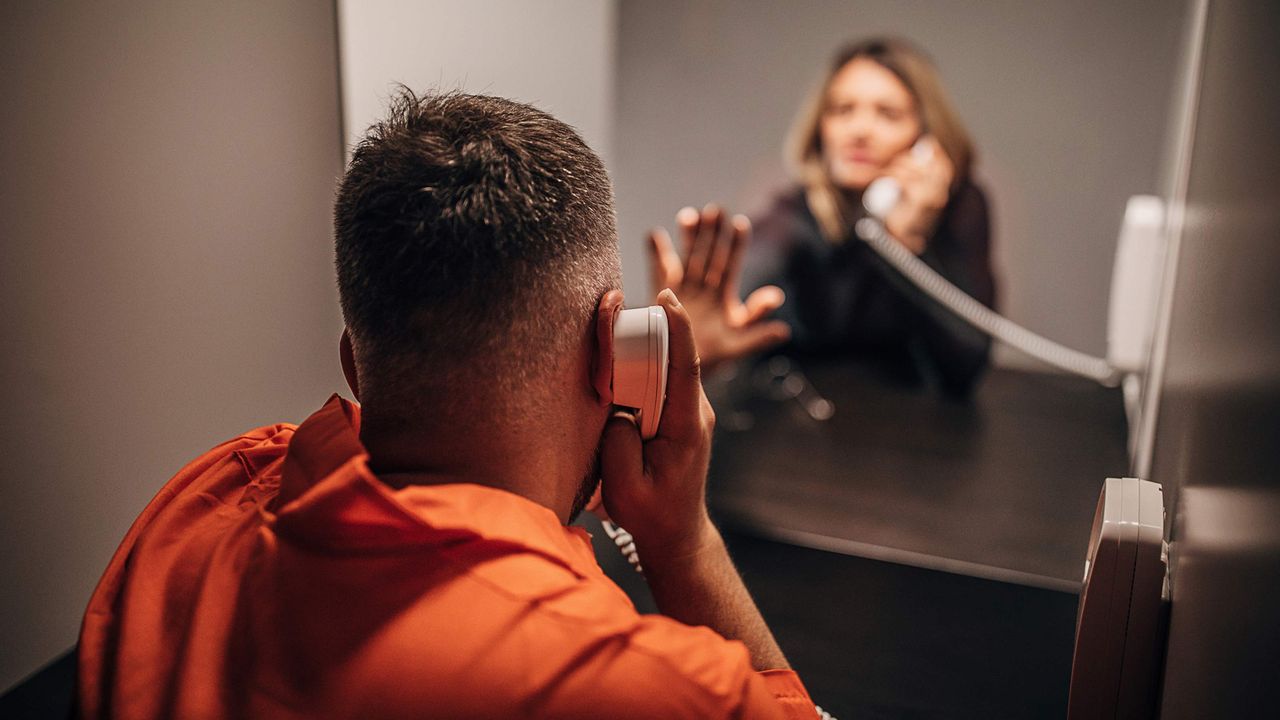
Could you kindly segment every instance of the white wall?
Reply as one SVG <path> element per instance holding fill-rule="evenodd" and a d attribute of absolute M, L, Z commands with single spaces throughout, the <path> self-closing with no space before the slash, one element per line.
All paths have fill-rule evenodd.
<path fill-rule="evenodd" d="M 253 426 L 303 418 L 343 385 L 335 346 L 341 326 L 334 289 L 330 221 L 334 182 L 341 169 L 334 9 L 328 2 L 239 0 L 197 4 L 147 0 L 111 4 L 88 1 L 46 2 L 0 2 L 0 44 L 6 49 L 0 72 L 0 200 L 0 388 L 0 647 L 0 690 L 73 645 L 89 594 L 130 524 L 165 481 L 194 455 Z"/>
<path fill-rule="evenodd" d="M 1110 277 L 1116 239 L 1128 195 L 1159 192 L 1159 167 L 1174 80 L 1184 3 L 1155 0 L 1115 3 L 1102 0 L 1051 0 L 1043 2 L 905 2 L 898 0 L 811 0 L 800 4 L 762 0 L 651 0 L 623 3 L 620 14 L 616 178 L 628 284 L 644 281 L 641 239 L 650 225 L 670 223 L 678 207 L 715 200 L 750 213 L 787 180 L 781 159 L 782 141 L 801 101 L 820 78 L 834 50 L 848 40 L 889 32 L 914 39 L 931 53 L 979 149 L 978 177 L 987 187 L 994 211 L 994 253 L 1000 280 L 1000 306 L 1011 318 L 1071 347 L 1102 355 Z"/>
<path fill-rule="evenodd" d="M 608 164 L 613 133 L 614 52 L 615 0 L 548 0 L 540 3 L 505 0 L 439 0 L 417 3 L 388 0 L 339 0 L 344 125 L 350 145 L 383 113 L 385 102 L 396 82 L 419 92 L 430 88 L 461 89 L 474 93 L 497 95 L 533 104 L 575 127 Z"/>

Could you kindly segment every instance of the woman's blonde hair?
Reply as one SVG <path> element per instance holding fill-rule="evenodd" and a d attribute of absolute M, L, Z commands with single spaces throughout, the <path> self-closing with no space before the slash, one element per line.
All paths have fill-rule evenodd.
<path fill-rule="evenodd" d="M 974 161 L 974 152 L 970 138 L 943 89 L 936 70 L 924 53 L 908 42 L 897 38 L 874 38 L 848 45 L 837 52 L 823 80 L 804 104 L 788 138 L 786 156 L 805 189 L 807 203 L 825 237 L 833 243 L 841 243 L 848 233 L 854 212 L 845 196 L 831 179 L 823 155 L 821 140 L 821 120 L 827 108 L 828 95 L 833 78 L 849 63 L 857 59 L 868 59 L 890 71 L 903 83 L 915 100 L 923 131 L 936 139 L 955 167 L 953 188 L 967 178 Z"/>

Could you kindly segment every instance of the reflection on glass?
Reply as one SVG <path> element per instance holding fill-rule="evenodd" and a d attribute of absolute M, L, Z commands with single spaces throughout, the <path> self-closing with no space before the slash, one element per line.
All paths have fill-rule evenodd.
<path fill-rule="evenodd" d="M 864 214 L 861 195 L 876 178 L 891 177 L 900 190 L 884 221 L 890 232 L 912 252 L 989 307 L 995 300 L 995 282 L 990 263 L 988 210 L 985 195 L 971 177 L 974 152 L 967 133 L 943 91 L 936 72 L 922 52 L 901 39 L 874 39 L 849 45 L 835 55 L 824 83 L 809 101 L 793 131 L 789 151 L 799 182 L 781 195 L 756 223 L 755 236 L 747 257 L 744 287 L 777 284 L 789 299 L 778 314 L 793 328 L 788 352 L 803 363 L 806 358 L 846 358 L 871 365 L 886 377 L 910 385 L 931 384 L 952 396 L 968 396 L 987 364 L 991 341 L 940 310 L 869 251 L 853 234 L 853 226 Z"/>

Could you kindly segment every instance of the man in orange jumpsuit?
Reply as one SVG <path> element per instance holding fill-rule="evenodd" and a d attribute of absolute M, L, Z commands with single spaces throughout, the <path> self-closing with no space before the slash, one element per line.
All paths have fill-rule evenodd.
<path fill-rule="evenodd" d="M 734 569 L 703 502 L 713 417 L 701 385 L 688 314 L 669 289 L 657 297 L 669 317 L 671 344 L 668 396 L 657 437 L 643 443 L 632 418 L 612 412 L 613 323 L 622 301 L 611 186 L 600 161 L 568 126 L 531 107 L 495 98 L 450 94 L 416 97 L 405 90 L 355 151 L 334 208 L 338 280 L 345 323 L 339 355 L 358 405 L 335 396 L 299 426 L 275 425 L 246 432 L 197 458 L 166 484 L 128 532 L 90 601 L 80 637 L 78 709 L 83 717 L 345 717 L 631 717 L 636 718 L 815 717 L 814 706 L 777 646 Z M 643 617 L 597 566 L 584 531 L 569 525 L 599 485 L 607 512 L 633 534 L 661 615 Z"/>

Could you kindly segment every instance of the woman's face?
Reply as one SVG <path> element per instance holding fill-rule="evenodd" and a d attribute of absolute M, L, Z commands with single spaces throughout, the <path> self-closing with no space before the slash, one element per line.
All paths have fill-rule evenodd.
<path fill-rule="evenodd" d="M 870 59 L 856 58 L 839 70 L 829 84 L 825 108 L 820 123 L 821 145 L 825 162 L 832 181 L 839 187 L 860 191 L 881 174 L 894 157 L 909 148 L 921 133 L 921 122 L 915 101 L 909 90 L 892 72 Z"/>

